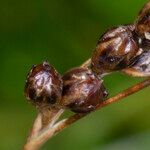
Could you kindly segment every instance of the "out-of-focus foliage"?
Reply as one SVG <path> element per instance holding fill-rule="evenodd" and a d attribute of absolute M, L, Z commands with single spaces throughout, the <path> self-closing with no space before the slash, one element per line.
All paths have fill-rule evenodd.
<path fill-rule="evenodd" d="M 100 36 L 107 28 L 118 25 L 133 22 L 138 13 L 138 12 L 146 1 L 147 0 L 78 0 L 74 1 L 68 0 L 44 0 L 40 1 L 34 0 L 25 0 L 21 1 L 17 0 L 6 0 L 0 2 L 0 65 L 1 69 L 0 76 L 0 150 L 15 150 L 20 149 L 25 141 L 27 134 L 33 120 L 36 115 L 35 109 L 28 103 L 26 101 L 23 94 L 25 78 L 28 71 L 32 64 L 40 63 L 46 59 L 52 64 L 63 74 L 67 69 L 80 64 L 88 58 L 89 58 Z M 119 102 L 94 113 L 76 123 L 55 137 L 44 146 L 42 150 L 50 149 L 65 150 L 121 150 L 149 150 L 150 144 L 150 95 L 149 88 L 146 89 Z M 111 95 L 113 95 L 123 89 L 124 89 L 141 80 L 129 77 L 118 73 L 105 77 L 105 84 Z"/>

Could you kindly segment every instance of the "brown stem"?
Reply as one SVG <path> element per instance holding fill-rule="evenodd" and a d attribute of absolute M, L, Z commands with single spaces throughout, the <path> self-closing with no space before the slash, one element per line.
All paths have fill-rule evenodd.
<path fill-rule="evenodd" d="M 102 108 L 103 107 L 118 101 L 139 91 L 149 86 L 150 86 L 150 78 L 148 78 L 148 79 L 131 87 L 121 92 L 115 96 L 108 99 L 102 103 L 98 105 L 96 110 L 98 110 Z M 67 119 L 59 123 L 57 123 L 53 129 L 53 133 L 52 137 L 55 133 L 56 134 L 61 131 L 65 128 L 72 124 L 73 123 L 84 117 L 88 115 L 89 114 L 76 114 Z"/>
<path fill-rule="evenodd" d="M 60 132 L 67 127 L 80 119 L 88 115 L 89 114 L 75 114 L 69 118 L 62 120 L 54 125 L 55 126 L 48 127 L 41 131 L 37 137 L 35 138 L 30 142 L 26 144 L 24 150 L 38 150 L 47 140 L 51 138 L 56 134 Z M 98 110 L 102 108 L 103 107 L 118 101 L 124 98 L 141 90 L 149 86 L 150 84 L 150 78 L 148 78 L 148 79 L 129 88 L 121 92 L 115 96 L 108 99 L 102 103 L 98 105 L 96 110 Z"/>
<path fill-rule="evenodd" d="M 42 116 L 42 129 L 46 127 L 47 125 L 51 126 L 56 122 L 58 117 L 64 112 L 64 110 L 57 108 L 53 108 L 51 109 L 42 110 L 41 112 Z"/>
<path fill-rule="evenodd" d="M 37 142 L 37 138 L 40 134 L 40 132 L 45 132 L 43 131 L 47 128 L 51 128 L 63 113 L 65 111 L 62 109 L 58 109 L 52 108 L 54 109 L 48 110 L 42 111 L 44 112 L 39 111 L 38 115 L 33 124 L 33 126 L 28 137 L 26 144 L 24 146 L 23 150 L 38 150 L 41 144 L 39 143 L 41 142 Z"/>
<path fill-rule="evenodd" d="M 33 139 L 33 136 L 36 136 L 42 127 L 42 114 L 40 113 L 38 113 L 37 117 L 34 122 L 29 134 L 27 141 L 27 142 L 31 140 L 32 137 Z"/>

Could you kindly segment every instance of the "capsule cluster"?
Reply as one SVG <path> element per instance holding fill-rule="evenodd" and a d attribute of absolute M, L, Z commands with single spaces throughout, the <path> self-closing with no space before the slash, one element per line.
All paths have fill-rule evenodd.
<path fill-rule="evenodd" d="M 50 109 L 54 107 L 57 108 L 68 108 L 74 112 L 79 113 L 85 113 L 89 112 L 93 110 L 106 98 L 108 94 L 103 84 L 103 80 L 101 78 L 94 74 L 92 70 L 88 68 L 81 67 L 75 68 L 71 70 L 64 74 L 63 78 L 60 75 L 48 62 L 44 62 L 44 63 L 34 66 L 32 68 L 28 75 L 26 82 L 25 89 L 25 95 L 29 101 L 33 103 L 37 108 L 41 110 L 44 109 Z"/>
<path fill-rule="evenodd" d="M 29 101 L 31 101 L 37 108 L 42 109 L 51 109 L 52 107 L 63 108 L 67 108 L 74 112 L 79 113 L 87 113 L 96 109 L 107 97 L 108 93 L 103 83 L 103 76 L 114 71 L 122 71 L 128 75 L 137 76 L 150 76 L 150 0 L 143 8 L 140 12 L 138 17 L 135 23 L 128 25 L 124 25 L 109 29 L 101 36 L 94 51 L 93 52 L 90 65 L 74 68 L 67 72 L 62 76 L 57 72 L 55 68 L 51 66 L 48 62 L 44 62 L 41 64 L 32 67 L 29 73 L 26 81 L 25 90 L 25 95 Z"/>

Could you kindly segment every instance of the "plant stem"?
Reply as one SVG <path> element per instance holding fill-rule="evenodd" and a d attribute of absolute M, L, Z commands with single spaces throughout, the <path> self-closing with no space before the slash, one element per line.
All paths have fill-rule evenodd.
<path fill-rule="evenodd" d="M 149 86 L 150 86 L 150 78 L 148 78 L 148 79 L 131 87 L 121 92 L 115 96 L 112 97 L 106 100 L 97 106 L 96 110 L 102 109 L 101 108 L 113 103 L 117 102 L 118 101 L 135 93 Z M 53 127 L 53 131 L 54 129 L 53 134 L 53 135 L 58 133 L 63 130 L 63 129 L 67 127 L 73 123 L 84 117 L 88 115 L 89 113 L 85 114 L 76 114 L 67 119 L 63 120 L 65 121 L 59 122 Z"/>
<path fill-rule="evenodd" d="M 64 111 L 64 109 L 55 109 L 55 108 L 50 111 L 49 110 L 45 110 L 45 112 L 41 113 L 39 110 L 39 112 L 36 119 L 35 120 L 33 124 L 32 129 L 31 129 L 28 137 L 27 140 L 26 144 L 24 146 L 23 150 L 38 150 L 40 146 L 40 145 L 36 140 L 38 136 L 39 138 L 40 133 L 44 132 L 46 128 L 51 128 L 63 113 Z"/>
<path fill-rule="evenodd" d="M 80 119 L 88 115 L 90 113 L 85 113 L 87 114 L 76 114 L 66 119 L 60 121 L 52 126 L 48 126 L 46 127 L 41 131 L 37 135 L 37 136 L 32 139 L 29 140 L 24 147 L 24 150 L 38 150 L 47 140 L 51 138 L 58 133 Z M 148 78 L 148 79 L 129 88 L 110 98 L 98 105 L 96 109 L 97 110 L 101 109 L 103 107 L 118 101 L 124 98 L 129 96 L 130 95 L 135 93 L 149 86 L 150 86 L 150 78 Z M 59 115 L 57 118 L 58 119 Z"/>

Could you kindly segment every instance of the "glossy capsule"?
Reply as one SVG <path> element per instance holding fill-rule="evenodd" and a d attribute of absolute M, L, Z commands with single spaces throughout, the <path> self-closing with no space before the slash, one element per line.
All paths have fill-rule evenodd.
<path fill-rule="evenodd" d="M 137 60 L 133 65 L 133 66 L 130 67 L 123 70 L 123 72 L 129 75 L 137 77 L 141 77 L 150 76 L 150 49 L 149 51 L 145 51 L 141 54 Z"/>
<path fill-rule="evenodd" d="M 103 74 L 108 73 L 114 71 L 120 70 L 129 66 L 133 63 L 134 63 L 136 57 L 141 54 L 141 51 L 139 50 L 138 43 L 138 38 L 134 32 L 135 26 L 133 25 L 130 25 L 126 26 L 121 26 L 108 30 L 100 39 L 95 50 L 94 51 L 92 57 L 92 69 L 95 73 L 99 74 Z"/>
<path fill-rule="evenodd" d="M 86 68 L 81 68 L 81 67 L 79 68 L 75 68 L 66 73 L 63 77 L 63 84 L 64 82 L 63 91 L 63 96 L 61 101 L 61 105 L 66 107 L 73 111 L 73 112 L 80 113 L 86 113 L 91 111 L 95 109 L 97 105 L 101 103 L 107 96 L 108 94 L 103 84 L 103 81 L 93 74 L 92 71 Z"/>
<path fill-rule="evenodd" d="M 143 51 L 144 52 L 140 55 L 138 57 L 132 66 L 129 67 L 124 69 L 123 72 L 127 74 L 132 76 L 141 77 L 150 76 L 150 0 L 142 9 L 139 14 L 138 18 L 135 25 L 135 31 L 137 34 L 140 40 L 139 41 L 139 46 Z"/>
<path fill-rule="evenodd" d="M 62 86 L 63 86 L 61 77 L 60 76 L 56 70 L 47 62 L 45 62 L 43 63 L 32 67 L 32 68 L 28 75 L 26 82 L 25 89 L 25 95 L 30 102 L 31 102 L 39 108 L 50 107 L 57 103 L 61 98 L 62 94 Z"/>
<path fill-rule="evenodd" d="M 137 33 L 140 37 L 145 39 L 150 40 L 150 0 L 142 9 L 139 14 L 138 18 L 136 22 L 136 29 L 135 29 Z"/>

